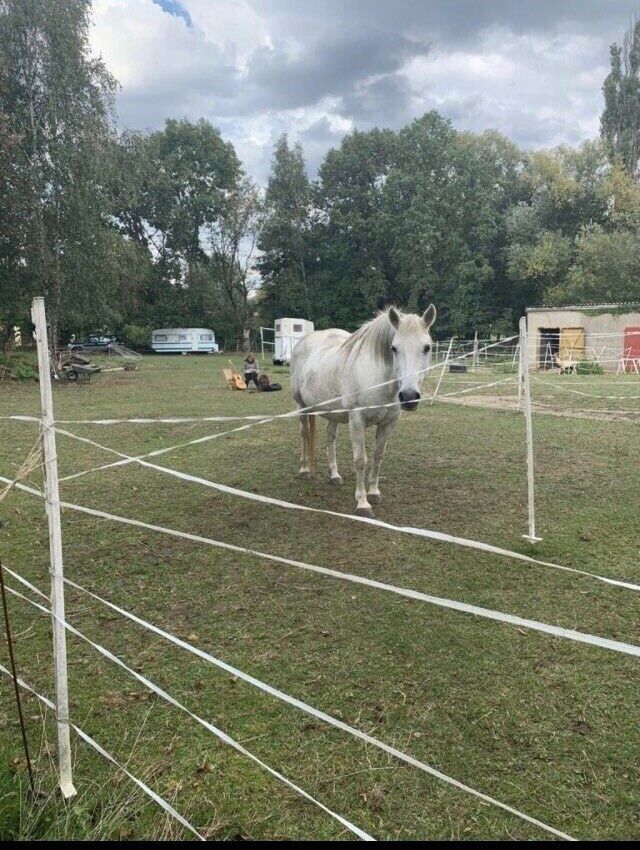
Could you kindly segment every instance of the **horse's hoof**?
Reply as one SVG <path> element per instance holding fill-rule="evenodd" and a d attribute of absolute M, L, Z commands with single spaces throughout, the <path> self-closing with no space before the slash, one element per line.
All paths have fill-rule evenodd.
<path fill-rule="evenodd" d="M 297 475 L 297 479 L 307 480 L 311 478 L 311 474 L 310 471 L 300 471 Z"/>
<path fill-rule="evenodd" d="M 342 477 L 338 475 L 339 476 L 331 477 L 329 483 L 333 486 L 340 486 L 344 484 L 343 479 Z"/>
<path fill-rule="evenodd" d="M 369 503 L 374 504 L 380 504 L 383 502 L 383 498 L 381 494 L 375 494 L 369 493 L 367 496 Z"/>
<path fill-rule="evenodd" d="M 365 517 L 370 518 L 374 518 L 374 514 L 371 508 L 364 508 L 358 507 L 355 512 L 357 516 Z"/>

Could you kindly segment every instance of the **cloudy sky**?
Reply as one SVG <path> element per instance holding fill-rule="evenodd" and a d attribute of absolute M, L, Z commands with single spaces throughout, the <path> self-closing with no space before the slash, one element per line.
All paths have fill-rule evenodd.
<path fill-rule="evenodd" d="M 284 130 L 303 143 L 312 173 L 328 148 L 353 128 L 399 127 L 433 107 L 449 118 L 458 129 L 497 128 L 523 146 L 536 147 L 578 142 L 598 134 L 602 82 L 608 70 L 609 44 L 620 40 L 634 13 L 640 11 L 640 0 L 95 0 L 92 44 L 121 84 L 118 107 L 120 125 L 140 129 L 161 127 L 166 117 L 208 118 L 233 142 L 249 173 L 262 182 L 267 176 L 273 143 Z"/>

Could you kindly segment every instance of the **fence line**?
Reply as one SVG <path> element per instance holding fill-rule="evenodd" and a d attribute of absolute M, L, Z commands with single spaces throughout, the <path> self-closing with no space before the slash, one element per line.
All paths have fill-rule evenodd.
<path fill-rule="evenodd" d="M 632 656 L 640 656 L 640 646 L 573 630 L 454 600 L 434 596 L 418 591 L 389 584 L 355 574 L 343 572 L 263 552 L 249 548 L 117 515 L 73 503 L 61 502 L 62 507 L 92 516 L 140 528 L 242 554 L 246 554 L 265 560 L 340 579 L 349 582 L 370 587 L 437 606 L 536 631 Z M 598 576 L 605 583 L 639 590 L 638 586 Z M 38 492 L 25 485 L 18 485 L 18 489 L 37 496 Z M 593 574 L 567 567 L 559 567 L 570 572 L 575 572 L 594 578 Z M 535 559 L 521 556 L 525 560 L 536 563 Z"/>
<path fill-rule="evenodd" d="M 391 531 L 420 537 L 461 546 L 533 564 L 578 574 L 609 584 L 640 592 L 640 586 L 623 580 L 609 578 L 575 568 L 537 559 L 527 555 L 490 544 L 429 529 L 409 526 L 400 526 L 374 518 L 314 507 L 271 497 L 229 486 L 171 468 L 150 463 L 138 458 L 133 458 L 140 465 L 185 481 L 197 484 L 234 496 L 286 509 L 322 514 L 361 523 Z M 63 429 L 55 429 L 61 434 L 123 457 L 129 457 L 117 451 Z"/>
<path fill-rule="evenodd" d="M 560 385 L 538 378 L 534 375 L 533 379 L 536 383 L 556 389 L 591 398 L 598 398 L 606 400 L 636 400 L 640 399 L 640 395 L 633 395 L 609 396 L 589 393 L 569 387 Z"/>
<path fill-rule="evenodd" d="M 130 675 L 154 693 L 176 708 L 185 713 L 219 739 L 252 761 L 336 820 L 361 839 L 373 841 L 373 837 L 353 824 L 345 818 L 333 811 L 278 771 L 268 765 L 225 732 L 193 712 L 173 697 L 169 693 L 142 674 L 131 668 L 117 656 L 101 645 L 93 641 L 72 625 L 66 620 L 60 620 L 60 624 L 70 633 L 83 640 L 94 649 L 110 661 Z M 56 617 L 51 610 L 12 588 L 6 587 L 9 592 L 46 614 Z"/>
<path fill-rule="evenodd" d="M 96 741 L 75 724 L 71 723 L 71 727 L 81 739 L 122 772 L 167 813 L 193 834 L 201 841 L 206 840 L 174 807 L 121 764 Z M 16 681 L 21 688 L 35 697 L 55 713 L 56 709 L 55 703 L 37 692 L 22 679 L 18 677 Z M 13 680 L 13 675 L 5 666 L 0 663 L 0 671 Z"/>
<path fill-rule="evenodd" d="M 64 579 L 68 585 L 85 594 L 130 620 L 166 640 L 283 702 L 294 707 L 343 731 L 430 775 L 472 795 L 492 804 L 526 821 L 564 838 L 569 837 L 541 822 L 449 776 L 425 763 L 342 721 L 256 678 L 175 636 L 170 633 L 92 592 L 69 579 Z M 38 589 L 20 575 L 5 567 L 11 575 L 41 597 L 47 599 Z"/>

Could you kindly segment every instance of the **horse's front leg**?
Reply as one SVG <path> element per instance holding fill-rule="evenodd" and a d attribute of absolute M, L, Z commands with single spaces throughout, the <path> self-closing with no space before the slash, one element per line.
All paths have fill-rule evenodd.
<path fill-rule="evenodd" d="M 387 439 L 395 428 L 396 422 L 392 422 L 382 423 L 377 426 L 374 455 L 369 478 L 368 495 L 368 499 L 371 504 L 377 504 L 382 502 L 382 496 L 379 489 L 379 476 L 381 464 L 384 457 Z"/>
<path fill-rule="evenodd" d="M 349 428 L 353 449 L 356 478 L 356 488 L 355 495 L 357 503 L 356 514 L 372 517 L 373 513 L 367 497 L 366 486 L 366 472 L 367 460 L 365 438 L 365 428 L 363 420 L 359 413 L 352 413 L 349 417 Z"/>

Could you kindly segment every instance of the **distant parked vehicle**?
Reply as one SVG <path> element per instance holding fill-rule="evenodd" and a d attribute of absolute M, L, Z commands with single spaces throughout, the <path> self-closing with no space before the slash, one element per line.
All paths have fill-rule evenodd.
<path fill-rule="evenodd" d="M 96 334 L 88 336 L 85 340 L 74 340 L 68 344 L 69 350 L 78 352 L 91 353 L 108 353 L 111 345 L 118 342 L 115 336 L 100 335 Z"/>
<path fill-rule="evenodd" d="M 289 318 L 277 319 L 274 326 L 275 338 L 275 342 L 273 360 L 273 365 L 281 365 L 290 363 L 292 353 L 299 340 L 309 333 L 314 332 L 314 324 L 310 321 L 298 318 Z"/>
<path fill-rule="evenodd" d="M 165 328 L 152 331 L 151 349 L 157 353 L 179 353 L 183 354 L 196 353 L 206 353 L 211 354 L 219 352 L 219 347 L 216 343 L 214 333 L 211 329 L 201 328 Z"/>

